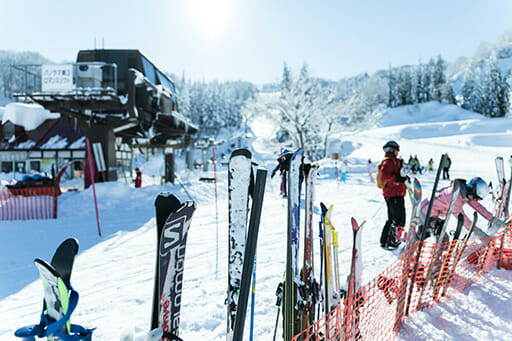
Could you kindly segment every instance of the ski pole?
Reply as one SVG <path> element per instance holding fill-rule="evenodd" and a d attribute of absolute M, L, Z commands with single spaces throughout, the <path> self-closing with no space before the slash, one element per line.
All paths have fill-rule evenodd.
<path fill-rule="evenodd" d="M 218 262 L 219 254 L 219 235 L 218 214 L 218 199 L 217 188 L 216 167 L 215 152 L 215 148 L 213 145 L 212 150 L 213 163 L 214 175 L 215 195 L 215 199 L 216 221 L 216 262 L 215 277 L 217 280 L 218 276 L 218 268 L 219 260 Z"/>
<path fill-rule="evenodd" d="M 253 339 L 254 320 L 255 300 L 255 295 L 256 275 L 256 260 L 257 254 L 255 250 L 253 273 L 252 277 L 252 281 L 251 306 L 250 327 L 250 338 L 249 336 L 250 341 L 254 340 Z"/>
<path fill-rule="evenodd" d="M 281 305 L 283 294 L 283 282 L 280 282 L 276 291 L 276 295 L 277 297 L 276 301 L 276 305 L 278 308 L 276 319 L 275 328 L 274 327 L 273 341 L 275 341 L 278 324 L 281 307 Z"/>

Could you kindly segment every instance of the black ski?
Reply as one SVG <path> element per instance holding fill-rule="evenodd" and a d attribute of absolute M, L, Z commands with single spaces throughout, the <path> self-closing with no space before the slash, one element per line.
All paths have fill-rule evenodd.
<path fill-rule="evenodd" d="M 168 192 L 165 192 L 158 195 L 155 201 L 155 207 L 157 243 L 157 249 L 160 244 L 160 240 L 165 223 L 170 214 L 176 211 L 181 204 L 179 200 L 175 196 Z M 159 254 L 157 251 L 155 266 L 155 275 L 153 295 L 153 300 L 151 324 L 151 329 L 154 329 L 158 327 L 159 295 L 158 283 L 159 273 Z"/>
<path fill-rule="evenodd" d="M 443 154 L 440 161 L 433 187 L 431 197 L 427 211 L 420 239 L 421 241 L 425 240 L 427 228 L 430 217 L 431 212 L 439 181 L 442 170 L 447 162 L 447 154 Z M 414 269 L 412 275 L 405 311 L 405 316 L 408 316 L 412 294 L 417 275 L 418 269 L 423 243 L 420 243 L 418 247 L 415 263 Z"/>
<path fill-rule="evenodd" d="M 241 279 L 241 283 L 240 292 L 233 333 L 233 341 L 242 341 L 249 294 L 256 250 L 259 227 L 266 181 L 267 171 L 264 169 L 258 169 L 257 171 L 252 204 L 246 245 L 243 263 L 243 269 Z"/>
<path fill-rule="evenodd" d="M 151 329 L 161 328 L 164 334 L 163 340 L 175 340 L 179 334 L 180 311 L 181 305 L 181 295 L 187 234 L 191 222 L 192 216 L 196 208 L 195 202 L 191 201 L 180 203 L 176 197 L 169 193 L 162 193 L 155 200 L 157 224 L 157 247 L 157 256 L 155 280 Z"/>

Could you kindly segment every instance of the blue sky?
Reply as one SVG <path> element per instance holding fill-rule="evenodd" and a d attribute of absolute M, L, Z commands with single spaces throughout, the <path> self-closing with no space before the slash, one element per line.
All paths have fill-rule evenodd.
<path fill-rule="evenodd" d="M 246 80 L 260 84 L 280 80 L 284 61 L 297 73 L 302 63 L 307 62 L 313 75 L 334 80 L 364 72 L 373 72 L 391 65 L 414 64 L 440 54 L 449 62 L 460 56 L 471 56 L 482 41 L 494 42 L 506 29 L 512 28 L 512 0 L 486 0 L 374 1 L 234 0 L 210 0 L 108 1 L 104 0 L 74 1 L 55 1 L 0 0 L 0 50 L 37 51 L 57 62 L 75 60 L 78 50 L 94 48 L 94 38 L 97 48 L 115 48 L 138 48 L 161 69 L 196 80 Z"/>

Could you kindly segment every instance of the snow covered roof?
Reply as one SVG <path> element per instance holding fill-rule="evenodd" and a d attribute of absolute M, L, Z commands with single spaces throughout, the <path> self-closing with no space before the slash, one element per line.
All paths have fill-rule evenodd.
<path fill-rule="evenodd" d="M 82 131 L 74 129 L 62 123 L 60 119 L 50 118 L 45 120 L 35 128 L 27 131 L 23 125 L 14 124 L 14 135 L 9 137 L 5 135 L 4 127 L 10 119 L 0 125 L 0 150 L 33 150 L 50 149 L 54 150 L 77 149 L 85 149 L 85 135 Z"/>
<path fill-rule="evenodd" d="M 27 131 L 34 130 L 43 123 L 46 119 L 56 119 L 60 118 L 60 114 L 52 113 L 39 104 L 17 103 L 8 103 L 0 112 L 1 123 L 3 124 L 9 121 L 16 125 L 21 126 Z"/>

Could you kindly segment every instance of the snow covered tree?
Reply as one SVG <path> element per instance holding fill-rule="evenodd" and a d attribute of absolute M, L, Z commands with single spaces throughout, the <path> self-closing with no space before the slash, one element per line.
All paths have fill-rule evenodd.
<path fill-rule="evenodd" d="M 446 68 L 445 62 L 439 54 L 434 64 L 433 62 L 432 68 L 431 87 L 430 85 L 431 91 L 430 90 L 431 99 L 434 100 L 441 101 L 444 86 L 446 82 L 445 72 Z M 431 59 L 431 63 L 434 61 Z"/>
<path fill-rule="evenodd" d="M 499 117 L 503 117 L 509 112 L 510 106 L 510 72 L 509 72 L 503 76 L 502 79 L 501 91 L 500 91 L 498 99 L 499 101 Z"/>
<path fill-rule="evenodd" d="M 228 127 L 239 128 L 244 121 L 241 110 L 247 100 L 254 97 L 256 92 L 256 88 L 253 84 L 246 82 L 225 82 L 223 83 L 215 81 L 209 83 L 201 82 L 192 82 L 188 83 L 183 81 L 178 85 L 179 95 L 179 104 L 180 112 L 198 126 L 200 133 L 197 135 L 216 135 L 220 129 Z"/>
<path fill-rule="evenodd" d="M 396 75 L 390 64 L 388 74 L 388 107 L 393 108 L 398 106 L 399 101 L 398 96 L 397 86 L 397 82 Z"/>
<path fill-rule="evenodd" d="M 482 90 L 481 77 L 481 72 L 479 68 L 474 64 L 466 71 L 464 76 L 464 80 L 462 88 L 462 98 L 463 96 L 462 108 L 479 113 L 483 113 L 484 99 L 484 95 Z"/>
<path fill-rule="evenodd" d="M 398 105 L 408 105 L 414 103 L 412 102 L 411 89 L 412 89 L 411 76 L 410 71 L 403 67 L 398 71 L 397 85 L 398 91 L 397 89 L 398 95 Z"/>
<path fill-rule="evenodd" d="M 482 82 L 485 101 L 485 105 L 483 108 L 483 114 L 488 117 L 498 117 L 499 113 L 499 100 L 498 98 L 501 91 L 502 80 L 501 73 L 498 67 L 495 54 L 491 52 L 491 56 L 486 60 L 486 64 L 485 66 L 486 72 Z"/>
<path fill-rule="evenodd" d="M 453 104 L 457 104 L 454 90 L 450 82 L 446 82 L 444 85 L 441 97 L 441 102 L 444 103 Z"/>
<path fill-rule="evenodd" d="M 336 89 L 330 86 L 325 86 L 319 81 L 311 77 L 306 63 L 302 67 L 299 76 L 295 80 L 290 69 L 285 63 L 283 70 L 283 77 L 279 97 L 265 102 L 265 110 L 276 122 L 279 126 L 278 139 L 282 142 L 288 141 L 293 147 L 325 149 L 323 143 L 341 117 L 340 109 L 341 97 Z M 253 109 L 260 110 L 255 102 L 250 103 Z"/>

